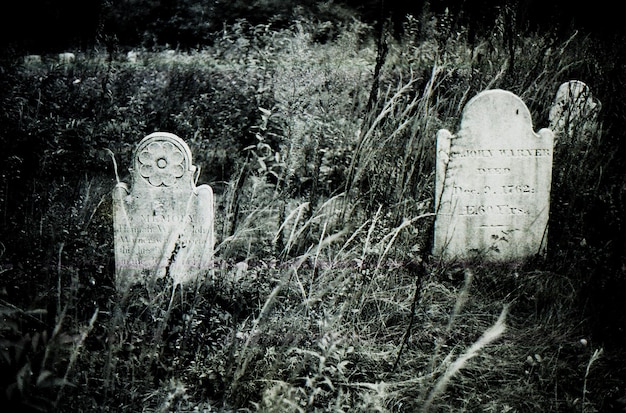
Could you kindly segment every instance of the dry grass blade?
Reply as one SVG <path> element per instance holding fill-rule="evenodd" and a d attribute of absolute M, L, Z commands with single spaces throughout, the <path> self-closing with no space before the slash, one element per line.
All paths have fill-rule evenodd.
<path fill-rule="evenodd" d="M 485 347 L 500 337 L 504 332 L 506 328 L 505 322 L 508 311 L 508 306 L 505 306 L 495 324 L 483 333 L 481 337 L 464 353 L 457 358 L 453 363 L 449 365 L 444 374 L 437 382 L 422 407 L 421 412 L 426 413 L 429 411 L 435 399 L 444 393 L 450 381 L 466 364 L 470 359 L 474 357 Z"/>
<path fill-rule="evenodd" d="M 239 381 L 243 376 L 246 371 L 252 355 L 248 350 L 252 341 L 257 335 L 259 326 L 262 320 L 267 317 L 274 303 L 276 298 L 282 287 L 282 284 L 278 284 L 273 290 L 266 300 L 257 318 L 253 322 L 251 332 L 242 348 L 240 357 L 239 358 L 238 367 L 234 375 L 232 386 L 233 394 L 239 385 Z"/>
<path fill-rule="evenodd" d="M 373 219 L 372 220 L 370 227 L 368 231 L 361 256 L 361 260 L 365 260 L 364 259 L 366 255 L 369 251 L 369 246 L 370 240 L 376 226 L 382 207 L 382 205 L 380 205 Z"/>
<path fill-rule="evenodd" d="M 587 392 L 587 382 L 591 366 L 596 361 L 602 356 L 604 348 L 600 348 L 595 350 L 590 359 L 587 365 L 585 374 L 583 387 L 582 404 L 582 412 L 584 413 L 586 410 L 586 406 L 585 404 Z"/>
<path fill-rule="evenodd" d="M 397 237 L 401 231 L 419 220 L 428 217 L 434 216 L 434 213 L 426 213 L 408 220 L 405 219 L 398 227 L 393 230 L 383 238 L 380 242 L 382 245 L 389 237 L 390 239 L 383 252 L 380 256 L 376 268 L 379 269 L 385 257 L 394 243 Z"/>
<path fill-rule="evenodd" d="M 288 251 L 288 247 L 293 243 L 294 235 L 296 229 L 304 209 L 305 209 L 309 206 L 309 202 L 304 202 L 297 207 L 292 211 L 289 214 L 285 219 L 276 232 L 273 242 L 276 242 L 280 236 L 280 235 L 287 224 L 295 215 L 297 215 L 293 223 L 291 232 L 287 243 L 285 247 L 285 251 Z"/>

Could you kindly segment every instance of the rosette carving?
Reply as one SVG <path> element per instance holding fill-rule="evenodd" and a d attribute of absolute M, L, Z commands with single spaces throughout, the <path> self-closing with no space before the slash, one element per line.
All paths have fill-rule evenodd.
<path fill-rule="evenodd" d="M 185 170 L 184 164 L 185 160 L 185 156 L 181 150 L 173 144 L 169 142 L 151 142 L 144 148 L 140 152 L 137 157 L 139 173 L 145 179 L 152 185 L 157 187 L 162 186 L 170 187 L 174 185 L 177 179 L 181 178 L 184 174 Z"/>

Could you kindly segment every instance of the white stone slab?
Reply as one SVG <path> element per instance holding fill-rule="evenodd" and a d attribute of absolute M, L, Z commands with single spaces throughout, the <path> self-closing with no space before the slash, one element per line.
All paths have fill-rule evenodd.
<path fill-rule="evenodd" d="M 433 254 L 447 260 L 468 258 L 478 253 L 488 260 L 496 261 L 521 259 L 545 252 L 548 222 L 553 150 L 553 133 L 548 129 L 541 129 L 537 135 L 533 131 L 530 112 L 521 99 L 511 92 L 500 90 L 490 90 L 481 93 L 470 100 L 464 108 L 459 132 L 455 136 L 446 130 L 440 130 L 437 137 L 436 187 L 435 199 L 436 214 Z"/>
<path fill-rule="evenodd" d="M 134 283 L 147 283 L 163 277 L 171 277 L 175 284 L 193 282 L 205 276 L 211 268 L 214 244 L 214 205 L 212 188 L 207 185 L 195 186 L 197 169 L 192 163 L 192 154 L 187 144 L 175 135 L 163 132 L 156 132 L 145 137 L 136 148 L 131 169 L 132 185 L 131 189 L 124 183 L 117 184 L 113 194 L 114 224 L 114 236 L 117 286 L 123 288 Z"/>
<path fill-rule="evenodd" d="M 583 81 L 573 80 L 561 84 L 556 94 L 555 99 L 549 113 L 550 128 L 555 134 L 555 142 L 564 143 L 573 143 L 588 142 L 600 134 L 601 130 L 598 119 L 601 108 L 601 103 L 592 96 L 590 88 Z"/>

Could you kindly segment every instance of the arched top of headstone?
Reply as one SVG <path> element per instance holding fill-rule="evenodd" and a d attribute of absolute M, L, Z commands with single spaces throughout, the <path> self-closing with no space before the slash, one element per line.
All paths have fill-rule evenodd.
<path fill-rule="evenodd" d="M 549 115 L 550 128 L 562 139 L 570 141 L 584 141 L 597 134 L 601 131 L 600 125 L 598 122 L 598 116 L 601 109 L 601 103 L 592 95 L 591 90 L 584 82 L 577 80 L 570 80 L 560 85 L 555 96 Z"/>
<path fill-rule="evenodd" d="M 192 165 L 192 155 L 189 146 L 180 138 L 172 133 L 162 132 L 156 132 L 147 136 L 140 141 L 135 151 L 133 166 L 136 176 L 153 187 L 173 187 L 189 180 L 189 176 L 195 172 L 195 166 Z"/>
<path fill-rule="evenodd" d="M 555 98 L 555 103 L 561 103 L 569 101 L 575 101 L 579 99 L 587 100 L 587 99 L 591 98 L 591 93 L 590 89 L 584 82 L 577 80 L 571 80 L 561 84 L 558 89 Z"/>
<path fill-rule="evenodd" d="M 466 137 L 476 137 L 482 140 L 500 140 L 505 137 L 510 137 L 511 132 L 527 133 L 532 130 L 532 120 L 530 112 L 525 104 L 518 96 L 511 92 L 499 89 L 494 89 L 481 92 L 470 100 L 466 105 L 462 114 L 460 133 L 471 135 Z"/>

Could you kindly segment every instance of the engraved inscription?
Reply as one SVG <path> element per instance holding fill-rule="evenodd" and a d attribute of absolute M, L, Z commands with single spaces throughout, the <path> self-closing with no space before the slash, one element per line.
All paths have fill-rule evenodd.
<path fill-rule="evenodd" d="M 524 194 L 528 194 L 528 195 L 536 193 L 536 189 L 526 184 L 510 184 L 506 185 L 498 185 L 492 188 L 491 186 L 487 185 L 480 189 L 477 189 L 459 186 L 454 186 L 453 191 L 455 195 L 479 195 L 484 194 L 501 195 Z"/>
<path fill-rule="evenodd" d="M 492 149 L 470 150 L 465 150 L 451 153 L 450 156 L 452 159 L 457 158 L 504 158 L 527 157 L 543 157 L 552 156 L 552 153 L 551 149 L 543 148 L 529 148 L 527 149 Z"/>
<path fill-rule="evenodd" d="M 464 109 L 459 132 L 455 135 L 443 129 L 437 135 L 437 158 L 435 196 L 436 215 L 433 253 L 445 259 L 460 258 L 479 252 L 487 259 L 502 260 L 523 258 L 545 251 L 549 205 L 553 148 L 553 133 L 545 128 L 536 133 L 532 129 L 530 112 L 520 98 L 509 92 L 500 90 L 488 90 L 471 99 Z"/>
<path fill-rule="evenodd" d="M 503 167 L 499 168 L 495 168 L 491 167 L 493 168 L 477 168 L 477 170 L 479 174 L 490 175 L 503 175 L 512 173 L 510 168 Z"/>
<path fill-rule="evenodd" d="M 481 215 L 527 215 L 528 212 L 520 208 L 504 204 L 505 205 L 465 205 L 460 214 L 460 215 L 464 216 Z"/>

